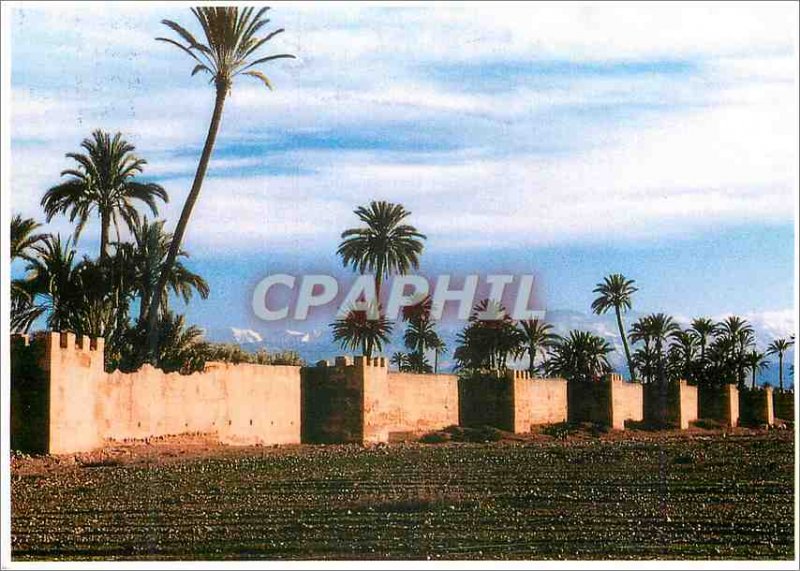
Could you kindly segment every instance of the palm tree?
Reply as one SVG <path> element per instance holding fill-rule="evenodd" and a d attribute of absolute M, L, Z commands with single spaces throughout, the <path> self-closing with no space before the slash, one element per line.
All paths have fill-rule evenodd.
<path fill-rule="evenodd" d="M 10 232 L 10 258 L 12 262 L 17 259 L 31 261 L 36 253 L 35 247 L 43 242 L 47 235 L 39 233 L 34 232 L 41 227 L 41 224 L 30 218 L 22 218 L 21 214 L 16 214 L 11 221 Z"/>
<path fill-rule="evenodd" d="M 645 341 L 647 345 L 652 344 L 653 355 L 655 356 L 655 370 L 656 380 L 660 385 L 665 385 L 667 380 L 666 373 L 666 364 L 665 345 L 668 344 L 670 338 L 679 328 L 671 316 L 661 313 L 647 315 L 640 319 L 636 328 L 632 328 L 633 332 L 631 336 L 631 341 Z"/>
<path fill-rule="evenodd" d="M 756 389 L 756 376 L 758 371 L 767 369 L 769 367 L 769 363 L 766 358 L 766 354 L 751 349 L 745 356 L 746 363 L 751 372 L 751 388 Z"/>
<path fill-rule="evenodd" d="M 16 322 L 12 322 L 12 327 L 26 330 L 35 319 L 46 314 L 48 328 L 58 331 L 75 330 L 71 327 L 73 318 L 84 298 L 83 284 L 80 278 L 79 267 L 75 261 L 75 252 L 69 240 L 62 241 L 60 235 L 46 237 L 36 248 L 38 255 L 30 261 L 26 267 L 27 273 L 25 285 L 33 300 L 30 310 L 24 315 L 18 317 Z"/>
<path fill-rule="evenodd" d="M 168 202 L 168 195 L 162 187 L 154 183 L 141 183 L 134 178 L 142 172 L 146 161 L 133 154 L 135 147 L 123 139 L 120 132 L 113 136 L 101 130 L 92 132 L 92 138 L 85 138 L 80 145 L 87 153 L 67 153 L 67 157 L 78 163 L 77 168 L 64 170 L 60 175 L 71 177 L 66 181 L 51 188 L 44 194 L 41 202 L 48 222 L 57 214 L 68 214 L 71 222 L 77 221 L 73 239 L 77 241 L 90 215 L 96 212 L 100 219 L 100 258 L 105 258 L 108 254 L 109 236 L 111 224 L 115 225 L 118 241 L 120 220 L 130 229 L 138 220 L 138 213 L 134 201 L 142 202 L 156 215 L 157 211 L 156 198 Z"/>
<path fill-rule="evenodd" d="M 546 352 L 547 348 L 554 342 L 557 337 L 552 331 L 552 325 L 538 319 L 520 321 L 519 325 L 527 346 L 526 349 L 529 359 L 529 371 L 532 378 L 536 371 L 535 359 L 540 349 Z"/>
<path fill-rule="evenodd" d="M 697 352 L 699 340 L 697 334 L 691 329 L 684 330 L 678 329 L 671 334 L 671 338 L 673 342 L 668 354 L 668 360 L 671 364 L 675 379 L 679 379 L 683 378 L 693 382 L 696 380 L 696 370 L 698 365 L 697 356 Z"/>
<path fill-rule="evenodd" d="M 754 344 L 754 332 L 752 327 L 746 320 L 734 315 L 727 318 L 720 323 L 719 328 L 719 334 L 730 341 L 731 354 L 730 356 L 736 369 L 736 379 L 740 386 L 744 386 L 745 380 L 745 370 L 746 368 L 745 355 L 747 348 Z"/>
<path fill-rule="evenodd" d="M 567 337 L 556 337 L 551 349 L 552 354 L 547 364 L 547 374 L 555 376 L 559 376 L 569 380 L 588 382 L 597 380 L 612 370 L 607 357 L 613 350 L 610 344 L 603 338 L 589 332 L 572 330 Z"/>
<path fill-rule="evenodd" d="M 392 323 L 380 314 L 378 319 L 369 319 L 369 310 L 356 310 L 352 309 L 342 318 L 338 319 L 331 324 L 334 340 L 338 342 L 343 349 L 356 351 L 360 349 L 367 358 L 371 358 L 373 349 L 381 351 L 384 344 L 389 342 L 392 329 Z"/>
<path fill-rule="evenodd" d="M 504 307 L 496 301 L 484 299 L 474 306 L 466 327 L 457 336 L 458 345 L 454 353 L 458 369 L 477 371 L 486 370 L 505 369 L 509 356 L 518 355 L 525 341 L 522 333 Z M 498 316 L 494 319 L 481 319 L 480 314 Z"/>
<path fill-rule="evenodd" d="M 376 297 L 380 300 L 380 290 L 383 279 L 393 273 L 404 274 L 419 267 L 419 257 L 423 250 L 426 236 L 418 232 L 416 227 L 402 223 L 411 213 L 401 205 L 382 201 L 371 201 L 368 206 L 360 206 L 354 212 L 366 227 L 348 229 L 341 234 L 342 241 L 337 251 L 345 267 L 352 266 L 353 270 L 363 274 L 368 271 L 375 273 L 376 287 Z"/>
<path fill-rule="evenodd" d="M 150 361 L 154 360 L 158 334 L 156 330 L 161 301 L 172 267 L 180 253 L 183 238 L 193 209 L 197 201 L 212 153 L 221 121 L 224 104 L 236 76 L 243 75 L 259 79 L 270 91 L 272 87 L 268 77 L 254 67 L 270 61 L 285 58 L 295 58 L 290 54 L 280 54 L 254 58 L 256 52 L 270 40 L 285 30 L 280 28 L 260 38 L 256 35 L 270 20 L 263 17 L 269 8 L 263 8 L 254 13 L 252 8 L 206 6 L 191 9 L 204 34 L 205 43 L 198 41 L 192 33 L 177 23 L 167 19 L 161 22 L 179 35 L 181 42 L 168 38 L 156 38 L 180 49 L 194 60 L 192 75 L 203 72 L 209 74 L 215 87 L 215 103 L 206 139 L 191 188 L 183 207 L 158 283 L 154 290 L 154 298 L 148 311 L 147 338 L 146 347 Z"/>
<path fill-rule="evenodd" d="M 10 262 L 17 260 L 32 262 L 37 251 L 37 247 L 45 240 L 46 235 L 35 232 L 42 225 L 31 218 L 23 218 L 18 214 L 12 218 L 10 230 Z M 23 279 L 12 279 L 10 295 L 11 301 L 11 323 L 16 324 L 11 330 L 24 332 L 28 331 L 33 322 L 40 313 L 32 305 L 32 294 Z"/>
<path fill-rule="evenodd" d="M 591 309 L 598 315 L 606 313 L 609 309 L 614 308 L 620 336 L 622 341 L 628 367 L 632 380 L 636 381 L 636 373 L 633 364 L 621 313 L 631 308 L 631 297 L 638 289 L 633 285 L 636 281 L 627 279 L 623 274 L 613 274 L 605 277 L 603 282 L 598 284 L 592 292 L 600 295 L 592 302 Z"/>
<path fill-rule="evenodd" d="M 148 314 L 150 303 L 154 296 L 153 293 L 164 268 L 168 249 L 173 236 L 164 230 L 164 221 L 148 222 L 146 217 L 132 229 L 133 242 L 117 246 L 127 252 L 134 275 L 133 286 L 140 296 L 139 320 L 144 320 Z M 203 299 L 207 299 L 210 292 L 208 284 L 204 278 L 186 268 L 180 261 L 176 261 L 168 272 L 168 278 L 165 288 L 181 298 L 185 304 L 189 302 L 195 292 Z M 160 313 L 165 316 L 169 310 L 169 292 L 163 291 L 161 297 Z M 188 258 L 189 254 L 181 249 L 179 256 Z"/>
<path fill-rule="evenodd" d="M 778 338 L 772 341 L 767 350 L 768 354 L 777 354 L 779 358 L 779 385 L 780 391 L 784 391 L 783 378 L 783 356 L 791 347 L 794 343 L 793 339 Z"/>
<path fill-rule="evenodd" d="M 408 355 L 402 352 L 397 352 L 393 353 L 390 359 L 390 363 L 396 366 L 400 372 L 405 371 L 407 366 L 408 360 Z"/>
<path fill-rule="evenodd" d="M 425 352 L 433 349 L 436 353 L 436 360 L 435 367 L 438 368 L 438 352 L 444 348 L 444 344 L 437 332 L 431 316 L 432 308 L 432 301 L 430 296 L 426 296 L 416 302 L 403 308 L 403 319 L 409 323 L 404 334 L 404 345 L 411 350 L 411 354 L 407 355 L 407 365 L 417 372 L 429 372 L 430 367 L 425 358 Z"/>
<path fill-rule="evenodd" d="M 701 362 L 705 363 L 705 353 L 709 340 L 713 337 L 717 330 L 717 325 L 710 318 L 696 318 L 692 321 L 690 329 L 697 337 L 700 348 L 700 356 Z"/>
<path fill-rule="evenodd" d="M 433 370 L 434 374 L 438 373 L 439 355 L 447 350 L 447 346 L 441 338 L 437 336 L 438 341 L 432 346 L 434 353 L 434 365 Z"/>

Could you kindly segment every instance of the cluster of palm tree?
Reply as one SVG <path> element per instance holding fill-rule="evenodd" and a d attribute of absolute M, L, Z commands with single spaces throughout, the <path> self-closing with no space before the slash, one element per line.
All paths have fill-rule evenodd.
<path fill-rule="evenodd" d="M 42 317 L 49 328 L 106 337 L 106 363 L 109 368 L 134 368 L 146 361 L 165 369 L 188 371 L 198 367 L 203 358 L 200 329 L 185 326 L 183 318 L 169 311 L 170 292 L 187 301 L 195 293 L 206 298 L 209 285 L 180 262 L 186 255 L 181 244 L 207 170 L 221 122 L 224 104 L 235 77 L 242 75 L 256 78 L 271 90 L 270 80 L 256 67 L 272 60 L 295 57 L 289 53 L 257 57 L 257 52 L 284 29 L 258 35 L 270 20 L 265 17 L 268 8 L 202 7 L 191 9 L 203 33 L 201 41 L 177 22 L 162 20 L 180 39 L 156 38 L 185 52 L 195 62 L 191 75 L 208 74 L 215 88 L 216 99 L 207 136 L 191 188 L 174 233 L 165 232 L 163 221 L 148 222 L 137 207 L 145 206 L 157 217 L 157 202 L 169 200 L 162 186 L 137 180 L 147 162 L 133 154 L 134 147 L 119 134 L 112 135 L 99 129 L 81 143 L 85 152 L 67 154 L 77 165 L 61 173 L 68 180 L 48 190 L 41 202 L 48 222 L 57 214 L 67 215 L 76 226 L 72 238 L 36 233 L 40 226 L 35 220 L 15 217 L 12 227 L 12 259 L 26 263 L 27 276 L 12 283 L 12 329 L 25 332 Z M 76 258 L 75 244 L 92 215 L 100 219 L 100 248 L 98 260 Z M 130 309 L 138 304 L 138 317 L 133 322 Z M 129 231 L 133 241 L 123 241 L 123 230 Z M 117 240 L 111 239 L 112 226 Z"/>
<path fill-rule="evenodd" d="M 474 306 L 466 327 L 457 336 L 458 345 L 454 354 L 458 370 L 465 375 L 480 375 L 492 370 L 504 370 L 510 361 L 527 357 L 530 375 L 541 374 L 566 378 L 572 380 L 596 380 L 611 371 L 607 356 L 613 349 L 603 338 L 586 331 L 571 331 L 564 337 L 554 334 L 552 325 L 540 319 L 516 321 L 511 318 L 502 304 L 491 300 L 483 300 Z"/>
<path fill-rule="evenodd" d="M 118 134 L 112 135 L 97 129 L 81 145 L 86 152 L 66 154 L 77 165 L 61 174 L 68 179 L 46 191 L 41 202 L 48 222 L 59 214 L 66 214 L 76 227 L 71 237 L 40 233 L 41 223 L 16 215 L 11 223 L 11 258 L 25 263 L 25 276 L 12 281 L 11 327 L 13 331 L 26 332 L 40 319 L 48 329 L 106 338 L 106 363 L 109 368 L 134 369 L 141 365 L 138 357 L 142 325 L 164 264 L 171 237 L 160 220 L 151 222 L 137 207 L 145 206 L 156 216 L 158 212 L 157 200 L 168 201 L 168 195 L 160 185 L 137 180 L 147 162 L 134 154 L 135 148 Z M 209 287 L 205 280 L 179 261 L 170 268 L 158 312 L 162 344 L 157 364 L 168 369 L 181 351 L 179 342 L 198 337 L 184 327 L 183 317 L 172 314 L 169 308 L 169 292 L 187 302 L 196 294 L 207 299 Z M 86 224 L 93 215 L 100 219 L 100 250 L 97 258 L 77 258 L 76 245 Z M 127 232 L 131 239 L 123 241 L 123 232 Z M 131 313 L 138 305 L 138 318 Z M 112 225 L 116 239 L 111 239 Z M 189 256 L 182 250 L 181 259 Z M 171 347 L 167 340 L 176 341 Z"/>
<path fill-rule="evenodd" d="M 735 384 L 745 389 L 749 371 L 751 388 L 757 387 L 757 374 L 769 366 L 768 355 L 774 354 L 779 356 L 780 391 L 784 389 L 783 376 L 783 356 L 794 343 L 794 338 L 773 340 L 765 352 L 758 352 L 753 328 L 745 319 L 731 315 L 718 323 L 708 318 L 695 318 L 689 327 L 683 328 L 670 316 L 663 313 L 654 313 L 643 317 L 633 323 L 626 334 L 621 315 L 632 307 L 632 296 L 637 290 L 633 281 L 620 274 L 611 274 L 598 284 L 594 291 L 599 294 L 592 304 L 593 311 L 599 315 L 614 308 L 631 379 L 663 385 L 675 380 L 684 379 L 693 384 L 707 386 L 718 386 L 724 384 Z M 632 354 L 629 348 L 631 344 L 636 348 Z"/>
<path fill-rule="evenodd" d="M 783 390 L 783 355 L 793 344 L 793 339 L 775 339 L 765 351 L 758 351 L 753 328 L 745 319 L 732 315 L 717 323 L 707 318 L 695 318 L 689 327 L 683 329 L 670 317 L 663 314 L 654 314 L 643 317 L 631 326 L 630 340 L 640 344 L 634 355 L 634 365 L 645 383 L 659 382 L 662 378 L 666 382 L 683 379 L 692 384 L 704 386 L 719 386 L 723 384 L 735 384 L 745 389 L 749 381 L 750 388 L 757 388 L 757 375 L 769 366 L 768 355 L 775 354 L 779 356 L 779 369 L 780 389 Z"/>

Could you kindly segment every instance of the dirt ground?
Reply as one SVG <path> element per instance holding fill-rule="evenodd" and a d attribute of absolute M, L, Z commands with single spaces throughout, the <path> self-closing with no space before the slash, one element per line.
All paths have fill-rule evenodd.
<path fill-rule="evenodd" d="M 740 559 L 792 559 L 794 541 L 794 430 L 720 430 L 599 432 L 589 427 L 567 430 L 547 430 L 525 437 L 493 433 L 498 442 L 453 442 L 465 435 L 452 433 L 435 445 L 416 442 L 364 447 L 355 445 L 260 447 L 221 446 L 208 436 L 194 435 L 110 445 L 97 452 L 65 456 L 12 456 L 12 555 L 15 560 L 46 559 Z"/>

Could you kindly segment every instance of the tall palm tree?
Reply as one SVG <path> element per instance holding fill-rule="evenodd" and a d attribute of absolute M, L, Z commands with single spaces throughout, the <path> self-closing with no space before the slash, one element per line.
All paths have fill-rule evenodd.
<path fill-rule="evenodd" d="M 432 300 L 430 296 L 424 296 L 415 303 L 404 307 L 402 313 L 403 319 L 409 323 L 404 334 L 404 345 L 413 352 L 407 356 L 407 365 L 420 367 L 416 372 L 426 372 L 430 368 L 425 358 L 426 351 L 435 350 L 435 363 L 434 368 L 438 370 L 438 352 L 444 349 L 444 344 L 439 336 L 432 318 Z"/>
<path fill-rule="evenodd" d="M 393 273 L 404 274 L 419 267 L 419 257 L 423 250 L 426 236 L 417 231 L 415 227 L 402 222 L 411 214 L 402 205 L 381 201 L 371 201 L 368 206 L 360 206 L 354 212 L 366 227 L 348 229 L 341 234 L 342 241 L 336 253 L 341 257 L 343 265 L 361 273 L 374 272 L 376 283 L 376 295 L 379 301 L 382 281 Z"/>
<path fill-rule="evenodd" d="M 198 41 L 192 33 L 174 21 L 165 20 L 161 22 L 179 35 L 180 41 L 169 38 L 156 38 L 178 48 L 191 57 L 195 64 L 191 74 L 203 73 L 208 74 L 215 88 L 215 102 L 206 139 L 191 188 L 183 207 L 165 262 L 148 311 L 147 338 L 146 347 L 150 361 L 155 360 L 155 352 L 158 339 L 158 310 L 173 265 L 179 254 L 186 229 L 194 207 L 197 201 L 212 153 L 220 125 L 225 101 L 230 91 L 235 77 L 243 75 L 259 79 L 270 91 L 273 87 L 266 75 L 255 67 L 273 60 L 296 57 L 290 54 L 283 54 L 255 57 L 257 51 L 273 38 L 284 31 L 282 27 L 260 38 L 257 33 L 270 22 L 264 16 L 269 8 L 263 8 L 254 13 L 254 8 L 222 7 L 205 6 L 191 9 L 192 13 L 198 21 L 202 29 L 204 42 Z"/>
<path fill-rule="evenodd" d="M 655 360 L 655 365 L 650 369 L 655 373 L 654 378 L 657 390 L 656 392 L 655 421 L 662 423 L 667 421 L 668 413 L 667 409 L 668 391 L 668 384 L 666 350 L 671 337 L 679 328 L 673 318 L 663 313 L 657 313 L 646 316 L 640 320 L 642 326 L 636 334 L 632 336 L 632 340 L 640 340 L 639 335 L 646 337 L 652 350 L 652 356 Z"/>
<path fill-rule="evenodd" d="M 794 343 L 793 339 L 778 338 L 772 341 L 767 350 L 768 354 L 777 354 L 779 359 L 779 387 L 782 392 L 784 390 L 783 377 L 783 356 L 791 347 Z"/>
<path fill-rule="evenodd" d="M 536 368 L 535 360 L 540 349 L 545 352 L 549 348 L 558 336 L 552 332 L 552 325 L 538 319 L 520 321 L 519 326 L 524 336 L 526 347 L 526 351 L 529 358 L 529 371 L 532 378 L 535 374 Z"/>
<path fill-rule="evenodd" d="M 638 289 L 633 285 L 636 281 L 627 279 L 623 274 L 613 274 L 605 277 L 602 283 L 597 284 L 593 292 L 600 295 L 590 304 L 593 312 L 599 315 L 606 313 L 609 309 L 614 308 L 620 336 L 622 341 L 628 367 L 632 380 L 636 381 L 636 373 L 631 356 L 628 341 L 622 319 L 622 312 L 629 310 L 632 304 L 631 297 Z"/>
<path fill-rule="evenodd" d="M 356 310 L 352 309 L 342 318 L 338 319 L 331 324 L 334 340 L 338 342 L 344 350 L 361 350 L 364 356 L 371 358 L 374 349 L 378 351 L 382 350 L 383 345 L 389 342 L 392 330 L 392 323 L 381 315 L 376 319 L 369 319 L 369 310 Z"/>
<path fill-rule="evenodd" d="M 605 339 L 589 332 L 573 330 L 569 332 L 568 336 L 556 338 L 552 346 L 552 354 L 547 363 L 547 373 L 554 376 L 559 376 L 571 380 L 587 382 L 597 380 L 611 370 L 607 355 L 614 350 Z"/>
<path fill-rule="evenodd" d="M 751 388 L 756 389 L 756 376 L 759 371 L 767 369 L 769 366 L 769 362 L 766 358 L 766 354 L 755 350 L 752 350 L 745 354 L 745 361 L 751 372 Z"/>
<path fill-rule="evenodd" d="M 156 200 L 168 201 L 168 195 L 162 187 L 154 183 L 139 182 L 135 177 L 142 173 L 146 161 L 133 154 L 135 147 L 123 139 L 120 132 L 113 136 L 101 130 L 95 130 L 90 138 L 83 139 L 81 146 L 87 153 L 70 153 L 66 155 L 78 164 L 77 168 L 64 170 L 60 175 L 71 177 L 64 182 L 49 189 L 44 195 L 41 202 L 48 222 L 57 214 L 68 214 L 71 222 L 77 221 L 73 239 L 77 241 L 90 216 L 95 212 L 100 219 L 100 259 L 108 255 L 109 238 L 111 225 L 115 225 L 118 241 L 120 219 L 129 229 L 139 220 L 135 202 L 139 201 L 148 207 L 155 216 L 158 212 Z"/>

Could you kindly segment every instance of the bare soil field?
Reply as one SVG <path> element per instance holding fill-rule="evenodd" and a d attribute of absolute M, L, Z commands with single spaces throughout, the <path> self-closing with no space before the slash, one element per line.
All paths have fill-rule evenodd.
<path fill-rule="evenodd" d="M 12 457 L 12 555 L 15 560 L 48 559 L 762 559 L 792 559 L 794 547 L 794 432 L 790 430 L 692 430 L 685 432 L 645 432 L 548 431 L 523 438 L 506 436 L 495 443 L 405 443 L 368 447 L 355 446 L 227 447 L 200 436 L 115 445 L 95 453 L 60 457 Z"/>

